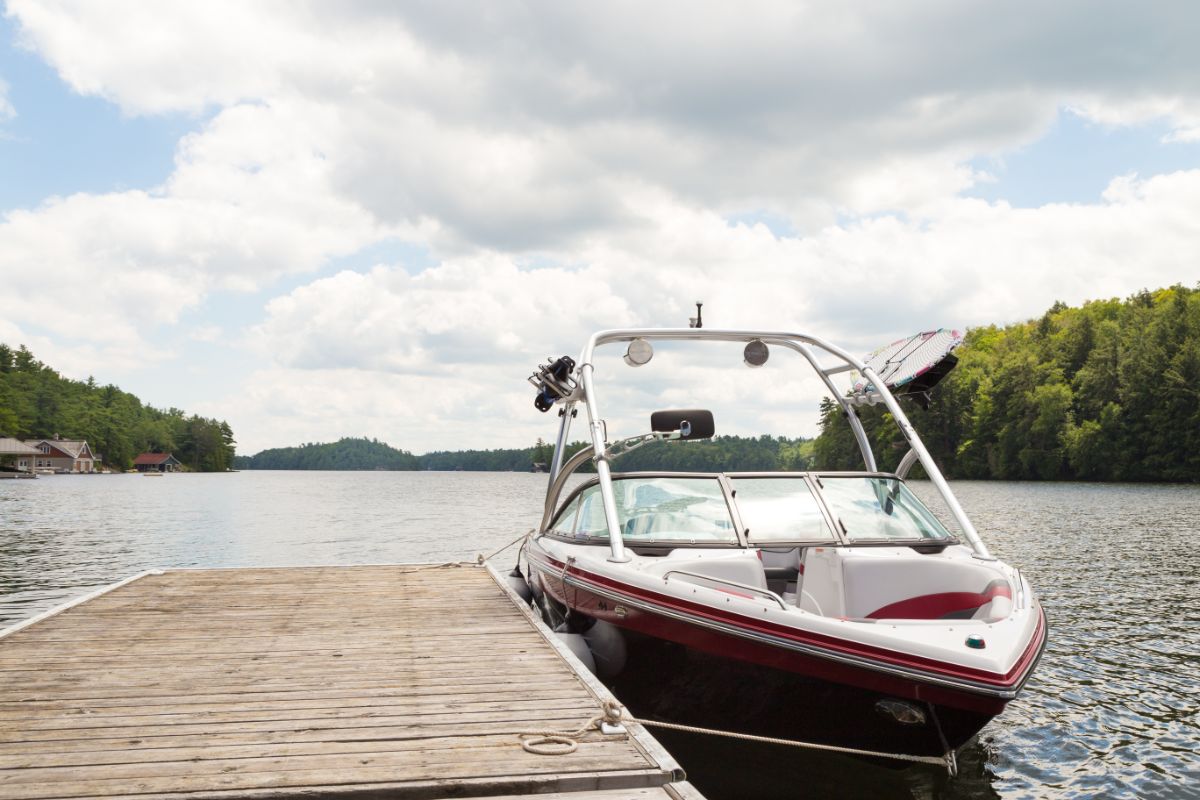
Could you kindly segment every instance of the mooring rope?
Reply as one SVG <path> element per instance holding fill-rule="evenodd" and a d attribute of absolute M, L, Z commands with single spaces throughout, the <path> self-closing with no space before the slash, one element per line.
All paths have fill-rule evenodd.
<path fill-rule="evenodd" d="M 476 563 L 481 565 L 508 549 L 519 542 L 526 539 L 536 531 L 532 527 L 530 530 L 522 534 L 512 541 L 497 550 L 486 556 L 481 553 L 477 554 Z"/>
<path fill-rule="evenodd" d="M 957 763 L 951 750 L 942 757 L 892 753 L 755 735 L 638 718 L 627 715 L 618 702 L 606 699 L 603 703 L 604 714 L 591 719 L 580 728 L 573 731 L 547 730 L 519 733 L 523 749 L 531 753 L 542 755 L 565 755 L 575 752 L 582 737 L 593 730 L 601 731 L 601 723 L 616 725 L 623 723 L 634 723 L 649 727 L 656 727 L 691 733 L 710 735 L 740 740 L 863 756 L 886 758 L 945 767 L 953 775 L 957 774 Z"/>
<path fill-rule="evenodd" d="M 442 563 L 420 565 L 408 567 L 401 566 L 397 569 L 403 573 L 410 573 L 433 570 L 468 567 L 473 565 L 469 562 L 444 562 Z"/>

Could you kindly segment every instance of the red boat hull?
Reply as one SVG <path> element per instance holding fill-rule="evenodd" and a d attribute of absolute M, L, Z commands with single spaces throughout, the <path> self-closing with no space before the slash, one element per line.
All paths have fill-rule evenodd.
<path fill-rule="evenodd" d="M 564 571 L 564 564 L 543 552 L 529 549 L 529 563 L 542 590 L 560 604 L 582 614 L 655 639 L 671 642 L 705 653 L 860 689 L 883 696 L 901 698 L 965 712 L 983 722 L 1002 712 L 1032 670 L 1045 645 L 1045 619 L 1039 607 L 1038 629 L 1014 668 L 1005 676 L 988 675 L 915 657 L 909 657 L 799 632 L 759 620 L 749 624 L 744 617 L 618 582 L 571 566 Z"/>

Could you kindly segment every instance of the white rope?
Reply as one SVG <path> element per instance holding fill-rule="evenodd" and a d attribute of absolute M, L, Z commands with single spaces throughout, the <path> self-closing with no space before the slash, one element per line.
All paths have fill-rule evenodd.
<path fill-rule="evenodd" d="M 476 563 L 481 565 L 508 549 L 519 542 L 526 539 L 534 533 L 535 529 L 531 529 L 497 550 L 486 556 L 481 553 L 477 554 Z"/>
<path fill-rule="evenodd" d="M 445 562 L 441 563 L 408 567 L 400 567 L 399 571 L 404 574 L 432 570 L 468 567 L 473 565 L 469 562 Z"/>
<path fill-rule="evenodd" d="M 581 738 L 593 730 L 600 730 L 600 723 L 606 720 L 606 716 L 598 716 L 591 719 L 581 727 L 573 731 L 545 730 L 524 732 L 518 735 L 522 741 L 522 747 L 527 752 L 540 755 L 566 755 L 576 751 Z"/>
<path fill-rule="evenodd" d="M 855 748 L 754 735 L 638 718 L 628 716 L 616 701 L 608 700 L 603 702 L 604 715 L 593 718 L 577 731 L 546 730 L 521 733 L 522 745 L 527 752 L 544 755 L 558 755 L 574 753 L 581 737 L 594 730 L 600 730 L 600 723 L 605 722 L 615 725 L 624 722 L 691 733 L 711 735 L 740 740 L 855 755 L 884 758 L 935 765 L 945 767 L 953 776 L 958 770 L 952 750 L 942 757 L 882 752 Z"/>

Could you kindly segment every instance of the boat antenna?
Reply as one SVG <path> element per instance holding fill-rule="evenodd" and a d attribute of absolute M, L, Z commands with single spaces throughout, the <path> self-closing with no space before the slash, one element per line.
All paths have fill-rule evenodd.
<path fill-rule="evenodd" d="M 703 324 L 702 317 L 702 311 L 703 302 L 696 301 L 697 315 L 689 318 L 689 328 L 702 328 Z"/>

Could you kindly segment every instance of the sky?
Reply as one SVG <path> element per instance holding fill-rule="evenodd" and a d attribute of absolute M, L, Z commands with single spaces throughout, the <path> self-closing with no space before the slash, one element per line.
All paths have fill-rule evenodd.
<path fill-rule="evenodd" d="M 365 434 L 411 451 L 524 446 L 554 433 L 554 420 L 535 411 L 526 377 L 548 355 L 577 354 L 593 330 L 683 324 L 702 300 L 706 327 L 805 331 L 860 353 L 918 330 L 1010 323 L 1038 316 L 1057 300 L 1072 305 L 1200 279 L 1200 5 L 1180 2 L 806 2 L 686 3 L 236 2 L 8 0 L 0 17 L 0 342 L 23 345 L 66 376 L 117 384 L 151 404 L 229 420 L 243 452 Z M 622 435 L 644 432 L 653 408 L 716 406 L 718 433 L 813 435 L 821 387 L 782 352 L 760 370 L 745 370 L 737 352 L 665 348 L 649 366 L 631 372 L 614 352 L 597 364 L 602 410 Z"/>

